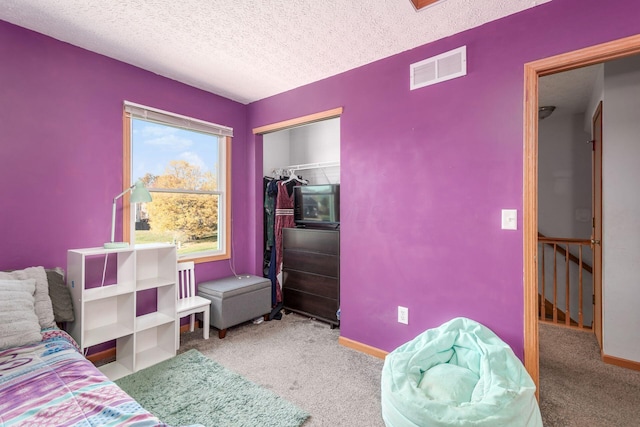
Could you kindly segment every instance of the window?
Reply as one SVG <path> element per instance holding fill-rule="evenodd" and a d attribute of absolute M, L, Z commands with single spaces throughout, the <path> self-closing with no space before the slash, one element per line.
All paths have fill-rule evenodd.
<path fill-rule="evenodd" d="M 133 244 L 156 243 L 175 243 L 180 260 L 193 259 L 198 262 L 229 258 L 230 236 L 230 143 L 233 129 L 222 126 L 131 103 L 124 102 L 124 149 L 125 153 L 124 180 L 129 186 L 140 180 L 151 193 L 152 202 L 133 205 L 123 204 L 123 218 L 131 219 L 124 224 L 124 238 Z"/>

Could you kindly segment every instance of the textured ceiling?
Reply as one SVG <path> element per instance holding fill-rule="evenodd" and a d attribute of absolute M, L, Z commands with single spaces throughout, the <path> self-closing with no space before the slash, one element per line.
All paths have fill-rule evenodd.
<path fill-rule="evenodd" d="M 550 75 L 539 78 L 539 106 L 556 106 L 555 114 L 574 114 L 583 113 L 587 110 L 589 102 L 595 86 L 598 73 L 603 66 L 599 64 Z"/>
<path fill-rule="evenodd" d="M 150 0 L 1 0 L 0 5 L 0 19 L 205 90 L 244 103 L 248 103 L 334 75 L 552 0 L 444 0 L 417 12 L 410 0 Z"/>

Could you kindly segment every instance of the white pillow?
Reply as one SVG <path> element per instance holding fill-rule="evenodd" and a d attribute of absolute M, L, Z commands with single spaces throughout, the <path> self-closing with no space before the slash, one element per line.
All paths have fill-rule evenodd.
<path fill-rule="evenodd" d="M 55 322 L 54 315 L 51 301 L 49 296 L 48 283 L 45 269 L 42 267 L 30 267 L 23 270 L 18 270 L 10 272 L 0 272 L 0 280 L 17 280 L 34 279 L 36 288 L 34 299 L 35 310 L 41 329 L 55 327 Z"/>
<path fill-rule="evenodd" d="M 26 345 L 41 341 L 42 337 L 40 330 L 40 325 L 34 309 L 34 295 L 36 288 L 36 283 L 35 279 L 20 280 L 0 280 L 0 350 Z"/>

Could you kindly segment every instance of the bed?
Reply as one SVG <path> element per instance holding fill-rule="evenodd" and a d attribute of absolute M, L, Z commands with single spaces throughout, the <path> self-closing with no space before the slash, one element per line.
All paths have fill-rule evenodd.
<path fill-rule="evenodd" d="M 97 370 L 92 363 L 82 356 L 72 338 L 60 329 L 54 328 L 42 331 L 43 338 L 39 343 L 11 348 L 0 352 L 0 426 L 6 427 L 22 425 L 45 426 L 97 426 L 101 425 L 120 426 L 161 426 L 166 425 L 149 413 L 117 386 Z"/>
<path fill-rule="evenodd" d="M 167 425 L 144 409 L 133 399 L 105 376 L 81 354 L 76 343 L 66 332 L 56 326 L 58 314 L 54 314 L 49 289 L 48 271 L 41 267 L 31 267 L 24 270 L 9 272 L 0 272 L 0 427 L 21 426 L 134 426 L 138 427 Z"/>

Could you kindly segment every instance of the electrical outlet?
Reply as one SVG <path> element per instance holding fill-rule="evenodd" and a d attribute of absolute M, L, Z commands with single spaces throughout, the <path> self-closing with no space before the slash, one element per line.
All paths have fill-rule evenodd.
<path fill-rule="evenodd" d="M 398 306 L 398 322 L 400 323 L 407 324 L 409 323 L 408 314 L 408 308 L 406 307 Z"/>

